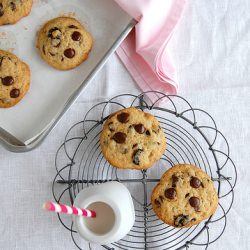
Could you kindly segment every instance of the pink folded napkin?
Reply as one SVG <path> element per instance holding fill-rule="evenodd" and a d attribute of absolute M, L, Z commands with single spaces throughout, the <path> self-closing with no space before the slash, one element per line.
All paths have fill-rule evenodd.
<path fill-rule="evenodd" d="M 168 94 L 176 94 L 178 88 L 178 84 L 176 80 L 175 71 L 167 52 L 167 46 L 176 25 L 182 14 L 186 0 L 135 0 L 131 1 L 125 0 L 114 0 L 138 22 L 133 30 L 123 42 L 116 52 L 142 91 L 151 91 L 149 90 L 159 91 Z M 158 97 L 154 94 L 149 94 L 149 98 L 153 101 Z"/>

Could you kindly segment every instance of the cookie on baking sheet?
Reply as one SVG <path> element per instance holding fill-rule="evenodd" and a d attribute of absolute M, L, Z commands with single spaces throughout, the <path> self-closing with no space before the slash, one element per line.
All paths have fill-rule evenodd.
<path fill-rule="evenodd" d="M 76 67 L 88 58 L 88 55 L 91 50 L 93 41 L 92 37 L 89 32 L 87 32 L 80 22 L 73 18 L 69 17 L 58 17 L 46 23 L 41 29 L 38 34 L 37 41 L 37 48 L 39 49 L 42 59 L 46 61 L 50 65 L 57 69 L 64 70 L 68 70 Z"/>
<path fill-rule="evenodd" d="M 190 227 L 211 216 L 216 210 L 218 206 L 218 196 L 212 181 L 208 175 L 200 169 L 192 165 L 183 164 L 181 165 L 176 165 L 163 174 L 160 181 L 154 189 L 152 193 L 151 200 L 153 209 L 158 217 L 164 222 L 175 227 Z"/>
<path fill-rule="evenodd" d="M 160 159 L 166 148 L 166 140 L 165 135 L 157 119 L 152 115 L 132 107 L 130 107 L 119 111 L 111 115 L 104 124 L 100 140 L 102 152 L 110 164 L 118 168 L 127 169 L 146 169 L 152 166 L 157 161 Z"/>
<path fill-rule="evenodd" d="M 0 3 L 0 25 L 9 24 L 13 24 L 17 22 L 23 17 L 27 16 L 30 12 L 32 7 L 32 0 L 1 0 Z"/>
<path fill-rule="evenodd" d="M 0 108 L 7 108 L 15 105 L 24 97 L 28 90 L 30 85 L 30 71 L 29 66 L 18 58 L 12 53 L 6 51 L 0 50 Z"/>

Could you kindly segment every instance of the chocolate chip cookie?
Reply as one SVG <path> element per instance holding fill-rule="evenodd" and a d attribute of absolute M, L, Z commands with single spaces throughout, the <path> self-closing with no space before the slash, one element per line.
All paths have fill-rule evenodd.
<path fill-rule="evenodd" d="M 0 25 L 9 24 L 13 24 L 17 22 L 23 17 L 27 16 L 30 12 L 32 7 L 32 0 L 0 0 Z"/>
<path fill-rule="evenodd" d="M 29 66 L 18 58 L 12 53 L 6 51 L 0 50 L 0 108 L 7 108 L 15 105 L 24 97 L 28 90 L 30 85 L 30 71 Z"/>
<path fill-rule="evenodd" d="M 89 32 L 87 32 L 80 22 L 73 18 L 67 17 L 58 17 L 46 23 L 39 32 L 37 40 L 37 46 L 40 52 L 41 57 L 50 65 L 57 69 L 64 70 L 68 70 L 74 68 L 79 65 L 88 58 L 88 55 L 92 47 L 93 42 L 92 37 Z"/>
<path fill-rule="evenodd" d="M 166 140 L 165 135 L 157 119 L 150 114 L 137 109 L 133 107 L 118 111 L 110 116 L 105 123 L 102 131 L 100 141 L 103 154 L 110 164 L 118 168 L 127 169 L 146 169 L 152 166 L 157 161 L 160 159 L 166 148 Z"/>
<path fill-rule="evenodd" d="M 218 196 L 212 181 L 208 175 L 200 169 L 192 165 L 183 164 L 181 165 L 176 165 L 163 174 L 160 181 L 154 189 L 152 193 L 151 200 L 153 209 L 159 218 L 166 223 L 175 227 L 190 227 L 211 216 L 216 210 L 218 206 Z"/>

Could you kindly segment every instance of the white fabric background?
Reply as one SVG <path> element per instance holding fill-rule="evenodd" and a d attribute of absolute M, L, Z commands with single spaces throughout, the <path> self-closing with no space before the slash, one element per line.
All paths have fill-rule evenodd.
<path fill-rule="evenodd" d="M 235 190 L 235 201 L 233 207 L 228 216 L 228 224 L 225 232 L 218 242 L 210 246 L 210 249 L 250 249 L 250 221 L 249 217 L 250 211 L 249 161 L 250 143 L 250 88 L 249 84 L 250 80 L 250 2 L 246 0 L 231 1 L 227 0 L 221 1 L 189 0 L 183 18 L 179 24 L 170 45 L 172 55 L 176 66 L 180 84 L 179 94 L 183 96 L 191 102 L 193 106 L 207 110 L 216 120 L 218 128 L 223 131 L 230 144 L 232 158 L 238 168 L 238 183 Z M 54 162 L 55 153 L 69 127 L 75 122 L 80 120 L 85 112 L 94 104 L 104 99 L 125 92 L 139 93 L 139 90 L 117 57 L 113 55 L 106 65 L 90 85 L 85 90 L 79 99 L 65 115 L 59 124 L 48 137 L 41 147 L 31 152 L 22 154 L 13 154 L 0 147 L 0 192 L 1 202 L 0 225 L 0 249 L 10 250 L 15 249 L 35 250 L 46 249 L 76 249 L 71 241 L 70 235 L 60 224 L 54 214 L 42 212 L 41 207 L 43 201 L 52 199 L 51 188 L 52 179 L 55 175 Z"/>

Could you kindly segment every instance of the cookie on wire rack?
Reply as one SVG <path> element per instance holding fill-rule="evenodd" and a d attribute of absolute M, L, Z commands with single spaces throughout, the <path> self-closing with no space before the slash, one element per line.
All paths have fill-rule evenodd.
<path fill-rule="evenodd" d="M 111 115 L 104 124 L 100 139 L 101 147 L 104 156 L 112 166 L 123 169 L 146 169 L 152 166 L 157 161 L 160 159 L 166 148 L 166 140 L 165 135 L 157 119 L 152 115 L 132 107 L 123 109 Z"/>
<path fill-rule="evenodd" d="M 158 217 L 165 223 L 175 227 L 190 227 L 201 222 L 201 221 L 210 217 L 216 210 L 218 206 L 218 196 L 212 181 L 210 177 L 202 170 L 192 165 L 184 164 L 176 165 L 163 174 L 160 181 L 154 189 L 152 193 L 151 200 L 153 209 Z"/>

